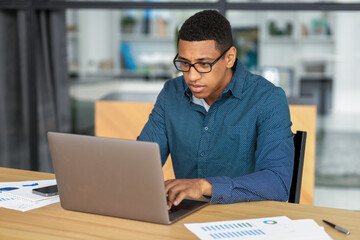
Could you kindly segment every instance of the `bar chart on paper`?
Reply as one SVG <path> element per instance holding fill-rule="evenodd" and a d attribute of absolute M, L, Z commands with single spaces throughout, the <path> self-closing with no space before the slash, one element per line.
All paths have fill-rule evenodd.
<path fill-rule="evenodd" d="M 0 197 L 0 203 L 3 202 L 11 200 L 14 200 L 14 198 L 8 197 L 1 197 L 1 194 Z"/>
<path fill-rule="evenodd" d="M 260 229 L 248 222 L 241 222 L 237 223 L 217 224 L 213 224 L 206 226 L 201 227 L 201 228 L 204 232 L 208 233 L 211 238 L 216 239 L 227 239 L 236 237 L 236 238 L 248 236 L 256 236 L 267 235 L 264 231 Z"/>
<path fill-rule="evenodd" d="M 241 220 L 217 222 L 198 223 L 184 224 L 187 228 L 201 239 L 206 240 L 238 239 L 243 240 L 259 240 L 274 239 L 279 240 L 300 239 L 304 240 L 309 239 L 331 239 L 322 228 L 319 227 L 313 219 L 299 220 L 294 221 L 285 216 L 280 217 L 264 218 Z M 314 238 L 314 236 L 318 236 L 320 238 Z"/>

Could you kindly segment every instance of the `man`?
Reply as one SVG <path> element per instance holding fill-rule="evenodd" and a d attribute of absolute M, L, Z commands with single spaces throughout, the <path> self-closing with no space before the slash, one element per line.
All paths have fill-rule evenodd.
<path fill-rule="evenodd" d="M 159 144 L 163 165 L 171 152 L 171 155 L 176 179 L 165 181 L 165 189 L 168 196 L 168 206 L 177 205 L 186 197 L 197 198 L 204 196 L 210 197 L 210 203 L 231 203 L 245 201 L 274 200 L 287 201 L 291 182 L 294 150 L 289 109 L 285 94 L 282 90 L 260 76 L 248 72 L 236 57 L 236 50 L 232 42 L 231 26 L 227 19 L 215 10 L 205 10 L 190 17 L 181 27 L 178 37 L 178 53 L 174 60 L 175 67 L 184 75 L 167 81 L 159 95 L 148 121 L 137 140 L 155 142 Z"/>

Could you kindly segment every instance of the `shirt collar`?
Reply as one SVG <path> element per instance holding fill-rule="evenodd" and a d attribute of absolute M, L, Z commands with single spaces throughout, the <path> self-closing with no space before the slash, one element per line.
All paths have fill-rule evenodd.
<path fill-rule="evenodd" d="M 182 75 L 183 82 L 185 89 L 185 93 L 188 97 L 190 102 L 191 100 L 192 102 L 192 93 L 188 86 L 187 85 L 183 76 Z"/>
<path fill-rule="evenodd" d="M 244 83 L 247 76 L 247 71 L 241 62 L 237 59 L 234 65 L 234 73 L 230 82 L 224 90 L 223 93 L 224 94 L 230 91 L 233 96 L 240 99 L 242 94 L 243 90 Z"/>
<path fill-rule="evenodd" d="M 230 91 L 231 94 L 235 97 L 240 99 L 242 94 L 244 83 L 248 73 L 243 64 L 237 58 L 234 64 L 234 73 L 230 82 L 224 90 L 222 94 L 224 94 Z M 192 99 L 192 94 L 183 77 L 182 75 L 184 85 L 185 93 L 189 98 L 189 101 L 193 100 Z"/>

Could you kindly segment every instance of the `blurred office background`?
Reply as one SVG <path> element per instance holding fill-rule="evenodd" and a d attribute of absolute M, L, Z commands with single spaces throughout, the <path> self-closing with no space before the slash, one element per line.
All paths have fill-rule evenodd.
<path fill-rule="evenodd" d="M 357 149 L 360 145 L 360 14 L 360 0 L 314 1 L 310 0 L 282 1 L 210 0 L 185 1 L 179 2 L 155 0 L 122 1 L 118 0 L 109 1 L 19 0 L 0 2 L 0 166 L 52 172 L 52 167 L 46 137 L 46 131 L 59 131 L 94 135 L 94 102 L 98 100 L 141 101 L 154 101 L 165 81 L 177 75 L 171 61 L 176 54 L 176 33 L 182 22 L 197 11 L 207 8 L 217 9 L 227 16 L 232 26 L 235 45 L 240 59 L 250 71 L 262 75 L 285 90 L 290 103 L 317 105 L 316 177 L 314 199 L 314 205 L 360 210 L 360 163 Z"/>

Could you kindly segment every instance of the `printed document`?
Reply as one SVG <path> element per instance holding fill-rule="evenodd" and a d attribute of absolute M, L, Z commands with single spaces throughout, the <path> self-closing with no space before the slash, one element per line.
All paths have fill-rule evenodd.
<path fill-rule="evenodd" d="M 188 229 L 198 237 L 203 240 L 241 239 L 242 240 L 320 240 L 331 240 L 332 238 L 325 232 L 324 228 L 319 226 L 314 220 L 310 219 L 292 220 L 285 216 L 280 216 L 278 217 L 263 218 L 229 221 L 185 224 Z"/>
<path fill-rule="evenodd" d="M 2 207 L 20 211 L 26 211 L 34 209 L 55 203 L 60 201 L 59 196 L 45 197 L 37 195 L 32 193 L 32 189 L 42 187 L 48 186 L 56 184 L 56 179 L 50 180 L 38 180 L 34 181 L 12 182 L 0 182 L 0 207 Z"/>

